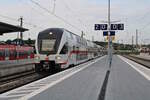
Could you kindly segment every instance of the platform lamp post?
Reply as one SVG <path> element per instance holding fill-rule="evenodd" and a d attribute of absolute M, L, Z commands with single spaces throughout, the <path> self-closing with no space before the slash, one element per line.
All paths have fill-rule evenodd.
<path fill-rule="evenodd" d="M 95 28 L 96 32 L 98 30 L 103 30 L 103 36 L 107 36 L 108 38 L 108 53 L 109 67 L 111 67 L 112 59 L 112 54 L 113 56 L 112 51 L 112 40 L 113 42 L 112 36 L 115 36 L 115 31 L 118 30 L 124 30 L 124 24 L 119 23 L 121 24 L 115 24 L 113 23 L 119 22 L 121 21 L 111 21 L 110 6 L 111 3 L 110 0 L 108 0 L 108 21 L 105 21 L 103 22 L 108 24 L 95 24 Z"/>
<path fill-rule="evenodd" d="M 111 28 L 110 15 L 110 0 L 108 0 L 108 49 L 109 63 L 109 67 L 111 67 L 112 59 L 112 43 L 111 34 L 110 36 L 111 32 L 110 34 Z"/>

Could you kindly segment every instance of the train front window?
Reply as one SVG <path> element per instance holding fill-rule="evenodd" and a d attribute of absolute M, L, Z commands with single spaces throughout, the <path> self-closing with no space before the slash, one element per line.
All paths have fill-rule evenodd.
<path fill-rule="evenodd" d="M 49 55 L 52 54 L 56 54 L 58 50 L 61 39 L 63 32 L 63 30 L 55 28 L 50 28 L 52 29 L 48 29 L 39 33 L 38 38 L 38 49 L 40 54 L 45 54 Z"/>
<path fill-rule="evenodd" d="M 56 40 L 52 39 L 54 40 L 50 40 L 46 39 L 48 40 L 42 40 L 41 52 L 42 51 L 54 51 L 54 47 L 55 43 Z"/>

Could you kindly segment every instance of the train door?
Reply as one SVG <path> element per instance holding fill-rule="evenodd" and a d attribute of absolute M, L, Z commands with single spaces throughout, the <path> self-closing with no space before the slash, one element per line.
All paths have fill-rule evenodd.
<path fill-rule="evenodd" d="M 34 57 L 34 50 L 35 49 L 31 48 L 30 53 L 30 59 L 33 59 Z"/>
<path fill-rule="evenodd" d="M 6 48 L 5 51 L 5 60 L 9 60 L 10 53 L 8 48 Z"/>
<path fill-rule="evenodd" d="M 16 58 L 15 56 L 16 56 L 15 52 L 16 54 L 15 50 L 11 49 L 13 50 L 10 50 L 10 58 L 8 59 L 13 60 L 17 59 Z"/>
<path fill-rule="evenodd" d="M 76 47 L 76 60 L 77 64 L 81 63 L 79 62 L 80 60 L 80 56 L 79 49 L 80 51 L 79 47 Z"/>
<path fill-rule="evenodd" d="M 75 65 L 77 64 L 76 59 L 76 47 L 74 45 L 72 48 L 72 64 Z"/>
<path fill-rule="evenodd" d="M 27 52 L 27 58 L 30 59 L 31 57 L 31 55 L 32 53 L 30 48 Z"/>
<path fill-rule="evenodd" d="M 66 42 L 60 52 L 61 58 L 63 59 L 64 63 L 64 64 L 68 64 L 68 59 L 69 61 L 68 56 L 69 55 L 68 48 L 68 43 Z M 65 68 L 69 66 L 67 65 L 62 66 Z"/>
<path fill-rule="evenodd" d="M 73 57 L 74 53 L 73 55 L 73 49 L 71 45 L 73 43 L 68 43 L 68 57 L 67 55 L 68 59 L 67 57 L 68 61 L 68 65 L 72 65 L 73 63 Z"/>
<path fill-rule="evenodd" d="M 0 49 L 0 61 L 2 61 L 6 58 L 5 57 L 4 49 Z"/>

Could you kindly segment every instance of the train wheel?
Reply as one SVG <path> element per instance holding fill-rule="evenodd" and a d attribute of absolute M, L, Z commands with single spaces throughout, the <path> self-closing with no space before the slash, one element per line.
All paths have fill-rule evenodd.
<path fill-rule="evenodd" d="M 53 67 L 49 66 L 49 70 L 48 71 L 53 74 L 54 73 L 56 73 L 56 71 L 55 67 Z"/>
<path fill-rule="evenodd" d="M 56 73 L 57 71 L 55 63 L 51 63 L 50 65 L 49 63 L 49 72 L 52 73 Z"/>
<path fill-rule="evenodd" d="M 41 64 L 35 64 L 35 71 L 38 73 L 42 72 L 43 68 Z"/>
<path fill-rule="evenodd" d="M 75 66 L 76 65 L 73 64 L 69 65 L 68 69 L 69 68 L 71 68 Z"/>

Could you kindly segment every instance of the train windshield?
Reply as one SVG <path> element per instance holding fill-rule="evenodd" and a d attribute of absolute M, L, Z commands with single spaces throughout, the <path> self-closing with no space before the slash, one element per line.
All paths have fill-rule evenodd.
<path fill-rule="evenodd" d="M 46 55 L 52 54 L 56 54 L 58 50 L 61 39 L 63 32 L 63 30 L 55 28 L 50 28 L 52 29 L 48 29 L 39 33 L 38 38 L 38 49 L 40 54 L 48 54 Z"/>
<path fill-rule="evenodd" d="M 42 40 L 42 44 L 41 49 L 43 51 L 54 51 L 54 45 L 56 40 L 55 39 L 51 40 L 45 39 L 47 40 Z"/>

